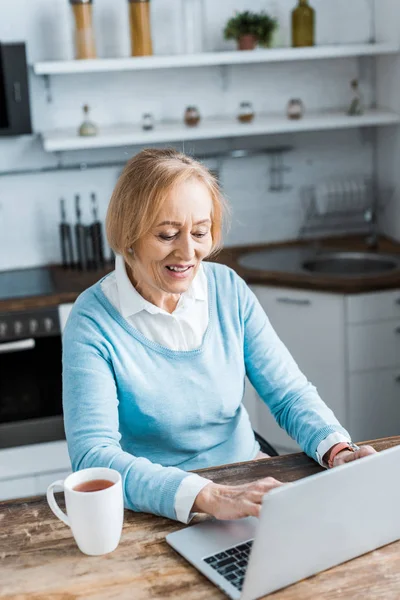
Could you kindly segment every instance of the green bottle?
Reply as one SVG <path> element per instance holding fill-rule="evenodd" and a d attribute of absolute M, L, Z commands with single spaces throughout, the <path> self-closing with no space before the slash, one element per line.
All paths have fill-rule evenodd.
<path fill-rule="evenodd" d="M 292 46 L 296 47 L 315 46 L 315 10 L 308 5 L 308 0 L 299 0 L 298 6 L 292 11 Z"/>

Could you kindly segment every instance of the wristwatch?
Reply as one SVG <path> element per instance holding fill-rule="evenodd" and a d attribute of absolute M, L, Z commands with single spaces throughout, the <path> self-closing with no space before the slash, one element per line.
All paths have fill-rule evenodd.
<path fill-rule="evenodd" d="M 348 443 L 348 447 L 347 449 L 353 452 L 360 450 L 360 447 L 353 443 L 354 442 L 350 442 Z"/>
<path fill-rule="evenodd" d="M 342 442 L 337 444 L 332 448 L 328 461 L 328 468 L 333 468 L 333 463 L 336 456 L 341 452 L 345 450 L 353 452 L 356 452 L 360 448 L 352 442 Z"/>

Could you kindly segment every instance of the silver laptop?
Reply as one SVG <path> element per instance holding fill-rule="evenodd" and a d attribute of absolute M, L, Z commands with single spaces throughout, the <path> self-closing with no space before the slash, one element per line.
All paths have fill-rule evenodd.
<path fill-rule="evenodd" d="M 400 539 L 400 478 L 396 475 L 400 467 L 400 445 L 342 466 L 275 489 L 264 496 L 260 518 L 249 517 L 244 519 L 228 521 L 211 520 L 174 532 L 166 537 L 168 543 L 232 599 L 253 600 L 394 541 Z"/>

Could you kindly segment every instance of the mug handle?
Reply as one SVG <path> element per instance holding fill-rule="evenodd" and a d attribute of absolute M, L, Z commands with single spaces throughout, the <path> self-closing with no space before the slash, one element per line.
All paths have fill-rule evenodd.
<path fill-rule="evenodd" d="M 60 509 L 55 499 L 54 494 L 54 487 L 60 487 L 64 489 L 64 480 L 57 480 L 49 485 L 46 496 L 47 496 L 47 500 L 50 508 L 55 515 L 57 517 L 68 526 L 70 527 L 70 523 L 68 518 L 66 514 Z"/>

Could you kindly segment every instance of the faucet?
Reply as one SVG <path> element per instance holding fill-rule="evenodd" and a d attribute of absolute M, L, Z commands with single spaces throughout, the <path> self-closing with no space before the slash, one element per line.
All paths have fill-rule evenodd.
<path fill-rule="evenodd" d="M 368 249 L 373 250 L 377 250 L 379 245 L 378 220 L 378 212 L 376 202 L 372 202 L 374 203 L 369 208 L 364 211 L 364 221 L 369 224 L 369 231 L 365 239 L 366 244 Z"/>

